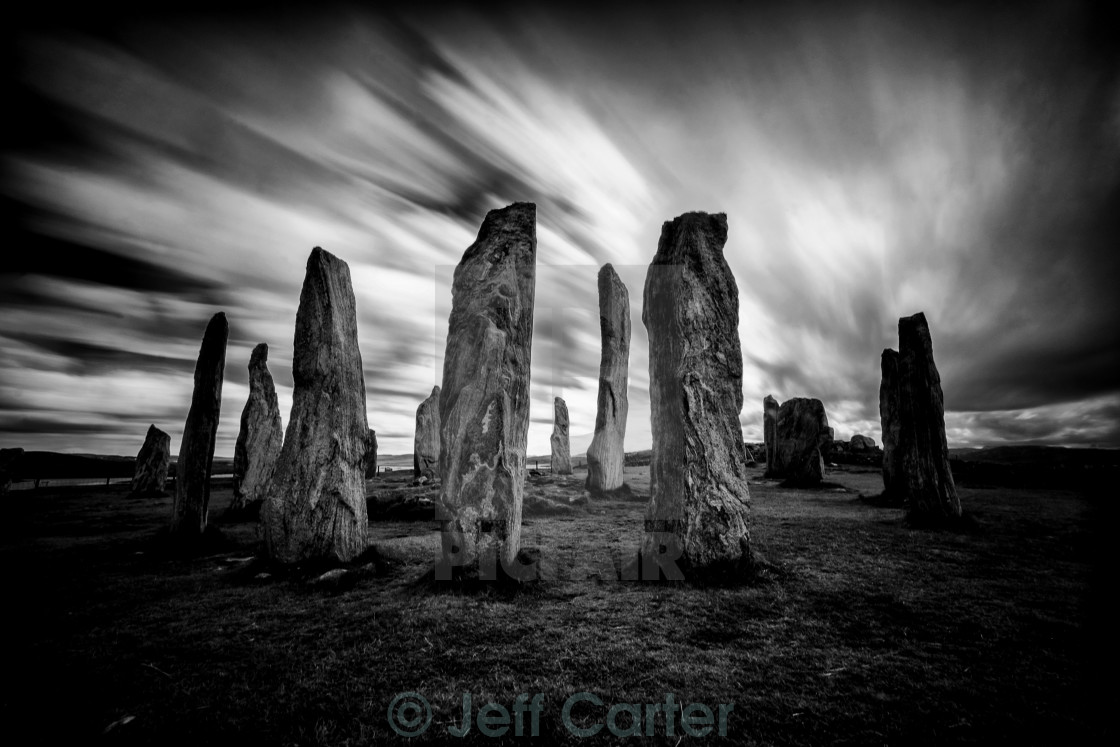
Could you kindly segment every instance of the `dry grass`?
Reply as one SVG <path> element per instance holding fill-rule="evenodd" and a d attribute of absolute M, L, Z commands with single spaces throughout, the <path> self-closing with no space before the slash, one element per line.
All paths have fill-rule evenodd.
<path fill-rule="evenodd" d="M 829 476 L 837 487 L 815 491 L 783 489 L 752 470 L 752 542 L 774 569 L 766 581 L 733 589 L 616 582 L 617 561 L 638 546 L 649 468 L 627 468 L 627 480 L 639 499 L 576 503 L 583 477 L 530 479 L 526 500 L 556 511 L 527 511 L 522 544 L 538 550 L 545 580 L 516 593 L 499 590 L 463 594 L 417 583 L 434 559 L 439 542 L 430 519 L 373 521 L 369 536 L 388 563 L 340 585 L 315 584 L 298 575 L 245 573 L 257 539 L 252 523 L 219 523 L 230 549 L 188 561 L 150 553 L 152 536 L 170 511 L 170 499 L 128 500 L 127 487 L 10 497 L 2 554 L 12 584 L 3 716 L 10 728 L 41 742 L 204 743 L 357 745 L 403 742 L 387 725 L 386 707 L 397 692 L 417 691 L 431 702 L 435 719 L 420 743 L 498 743 L 475 730 L 456 740 L 445 729 L 457 721 L 462 693 L 510 706 L 520 692 L 545 694 L 541 730 L 548 743 L 602 743 L 612 737 L 576 738 L 560 722 L 561 703 L 574 692 L 592 691 L 607 704 L 660 702 L 671 692 L 678 702 L 734 703 L 727 733 L 682 741 L 745 744 L 987 744 L 1090 743 L 1111 734 L 1095 712 L 1105 704 L 1091 677 L 1112 663 L 1094 647 L 1104 580 L 1097 558 L 1112 509 L 1101 497 L 1058 490 L 962 490 L 962 500 L 977 521 L 967 534 L 910 529 L 897 509 L 871 506 L 858 497 L 880 489 L 877 471 L 843 470 Z M 420 494 L 399 475 L 371 486 L 378 496 Z M 603 718 L 602 709 L 576 709 L 577 725 Z M 654 744 L 677 744 L 658 720 Z M 213 496 L 218 517 L 231 497 L 226 489 Z"/>

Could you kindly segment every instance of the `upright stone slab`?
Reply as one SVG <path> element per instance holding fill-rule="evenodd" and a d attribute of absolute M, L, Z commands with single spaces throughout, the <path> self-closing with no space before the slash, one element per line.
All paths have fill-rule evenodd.
<path fill-rule="evenodd" d="M 143 444 L 137 456 L 133 479 L 130 488 L 130 495 L 135 496 L 156 495 L 163 492 L 170 467 L 170 436 L 152 424 L 148 430 Z"/>
<path fill-rule="evenodd" d="M 739 416 L 742 406 L 742 359 L 738 331 L 738 296 L 735 281 L 723 254 L 727 231 L 726 215 L 693 212 L 664 223 L 656 253 L 648 272 L 644 290 L 643 319 L 649 338 L 652 443 L 650 504 L 647 508 L 642 552 L 644 576 L 651 558 L 660 558 L 661 571 L 671 578 L 667 560 L 686 575 L 710 571 L 746 569 L 751 559 L 747 524 L 749 496 Z"/>
<path fill-rule="evenodd" d="M 899 417 L 899 387 L 898 374 L 899 354 L 891 349 L 884 349 L 881 358 L 881 370 L 882 374 L 879 405 L 881 422 L 883 455 L 882 470 L 885 496 L 901 500 L 905 492 L 904 475 L 901 468 L 898 447 L 901 424 Z"/>
<path fill-rule="evenodd" d="M 368 429 L 364 475 L 365 479 L 371 479 L 376 477 L 378 470 L 378 444 L 375 429 Z"/>
<path fill-rule="evenodd" d="M 807 398 L 793 398 L 781 404 L 775 426 L 776 441 L 772 476 L 784 478 L 787 485 L 806 487 L 819 485 L 823 478 L 824 468 L 824 450 L 832 441 L 832 432 L 828 424 L 823 404 L 819 399 Z"/>
<path fill-rule="evenodd" d="M 551 438 L 551 473 L 558 475 L 572 475 L 572 468 L 570 454 L 569 431 L 570 427 L 568 411 L 565 401 L 559 397 L 554 397 L 554 426 Z"/>
<path fill-rule="evenodd" d="M 22 460 L 25 452 L 23 448 L 17 447 L 0 449 L 0 493 L 7 493 L 9 490 L 18 470 L 20 461 Z"/>
<path fill-rule="evenodd" d="M 587 451 L 588 474 L 585 486 L 591 493 L 604 493 L 619 489 L 624 485 L 624 443 L 628 412 L 628 370 L 631 324 L 628 291 L 611 264 L 605 264 L 598 273 L 598 288 L 601 340 L 601 354 L 596 417 L 593 439 Z"/>
<path fill-rule="evenodd" d="M 530 364 L 535 286 L 536 235 L 536 207 L 531 203 L 517 203 L 488 213 L 473 244 L 466 251 L 454 273 L 451 310 L 440 396 L 440 471 L 443 480 L 436 514 L 442 528 L 442 561 L 437 568 L 437 578 L 448 578 L 454 565 L 477 569 L 484 579 L 498 573 L 498 560 L 512 574 L 519 549 L 530 397 Z"/>
<path fill-rule="evenodd" d="M 417 407 L 414 443 L 414 477 L 431 479 L 439 474 L 440 440 L 440 416 L 439 411 L 440 387 L 434 386 L 430 395 Z"/>
<path fill-rule="evenodd" d="M 352 560 L 366 549 L 367 514 L 365 498 L 365 475 L 369 430 L 367 422 L 363 370 L 358 344 L 354 296 L 348 264 L 316 246 L 308 260 L 295 326 L 293 369 L 294 388 L 292 410 L 281 453 L 262 508 L 262 527 L 268 557 L 286 565 L 312 559 Z"/>
<path fill-rule="evenodd" d="M 226 347 L 228 336 L 228 324 L 224 313 L 219 312 L 213 316 L 206 328 L 196 365 L 192 400 L 186 421 L 177 463 L 175 496 L 170 531 L 171 537 L 181 542 L 191 542 L 201 537 L 206 527 L 210 494 L 210 479 L 220 413 Z"/>
<path fill-rule="evenodd" d="M 931 337 L 924 313 L 899 319 L 899 357 L 898 366 L 900 427 L 898 449 L 905 482 L 905 499 L 910 518 L 925 523 L 947 523 L 960 519 L 962 511 L 950 468 L 945 430 L 943 395 L 939 374 L 934 362 Z"/>
<path fill-rule="evenodd" d="M 765 476 L 770 477 L 778 476 L 774 470 L 775 460 L 775 454 L 777 443 L 776 426 L 780 405 L 772 395 L 768 395 L 763 399 L 764 431 L 764 448 L 766 465 Z"/>
<path fill-rule="evenodd" d="M 235 445 L 233 495 L 230 510 L 243 510 L 246 506 L 263 501 L 282 448 L 283 429 L 274 382 L 267 366 L 268 345 L 260 342 L 252 351 L 249 366 L 249 395 L 241 416 L 239 434 Z"/>

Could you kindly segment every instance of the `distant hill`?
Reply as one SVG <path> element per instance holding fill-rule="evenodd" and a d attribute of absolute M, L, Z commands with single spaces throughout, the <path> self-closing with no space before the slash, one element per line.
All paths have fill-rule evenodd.
<path fill-rule="evenodd" d="M 17 480 L 51 479 L 112 478 L 121 478 L 132 477 L 135 469 L 135 457 L 106 455 L 61 453 L 46 451 L 27 451 L 11 466 L 11 474 Z M 214 457 L 212 475 L 225 475 L 232 474 L 234 461 L 230 458 Z M 173 456 L 172 461 L 173 468 L 177 460 Z"/>
<path fill-rule="evenodd" d="M 950 458 L 970 462 L 979 462 L 1009 465 L 1047 465 L 1053 467 L 1102 466 L 1115 466 L 1120 464 L 1120 449 L 1073 448 L 1039 445 L 1003 445 L 978 449 L 958 448 L 949 450 Z"/>

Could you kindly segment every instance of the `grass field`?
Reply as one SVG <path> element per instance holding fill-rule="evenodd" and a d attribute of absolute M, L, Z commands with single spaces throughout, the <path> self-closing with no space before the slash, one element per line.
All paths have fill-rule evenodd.
<path fill-rule="evenodd" d="M 1097 685 L 1116 676 L 1102 610 L 1110 589 L 1101 562 L 1115 513 L 1103 496 L 1061 490 L 961 489 L 961 500 L 975 521 L 964 533 L 910 529 L 899 511 L 860 500 L 882 487 L 877 470 L 835 470 L 822 490 L 785 490 L 752 470 L 752 541 L 769 566 L 750 586 L 711 588 L 616 580 L 618 561 L 637 547 L 648 488 L 648 467 L 627 468 L 635 499 L 569 505 L 581 478 L 530 478 L 522 545 L 538 549 L 544 580 L 520 589 L 465 590 L 420 580 L 434 559 L 439 539 L 430 520 L 374 520 L 369 531 L 380 558 L 331 583 L 314 581 L 316 573 L 271 573 L 252 560 L 257 540 L 255 524 L 222 522 L 230 490 L 217 490 L 210 514 L 229 544 L 195 560 L 172 559 L 153 551 L 152 538 L 170 512 L 170 499 L 129 499 L 126 486 L 7 495 L 1 552 L 9 578 L 3 718 L 20 743 L 365 745 L 407 742 L 388 725 L 387 708 L 398 692 L 414 691 L 431 703 L 432 723 L 413 743 L 491 744 L 515 741 L 513 724 L 504 737 L 485 737 L 476 725 L 461 739 L 446 731 L 460 722 L 464 692 L 475 708 L 491 700 L 513 711 L 518 694 L 542 694 L 538 743 L 767 744 L 1085 744 L 1109 741 L 1113 689 Z M 562 721 L 562 704 L 579 691 L 595 694 L 604 705 L 581 702 L 570 714 L 574 728 L 593 728 L 614 704 L 663 704 L 670 693 L 677 704 L 636 725 L 643 737 L 616 737 L 605 727 L 592 737 L 578 737 Z M 725 735 L 683 736 L 681 705 L 728 706 Z M 377 497 L 408 493 L 407 475 L 390 473 L 369 485 Z M 622 707 L 614 726 L 625 733 L 632 711 Z"/>

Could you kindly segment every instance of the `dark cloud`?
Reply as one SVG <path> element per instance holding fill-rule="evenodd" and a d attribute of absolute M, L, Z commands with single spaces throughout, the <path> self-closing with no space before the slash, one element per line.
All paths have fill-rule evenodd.
<path fill-rule="evenodd" d="M 86 245 L 47 233 L 35 226 L 76 222 L 73 218 L 33 208 L 16 200 L 6 198 L 2 199 L 4 232 L 18 249 L 6 253 L 0 267 L 0 276 L 37 274 L 85 281 L 126 289 L 188 296 L 203 299 L 211 298 L 220 286 L 217 282 L 141 258 Z"/>
<path fill-rule="evenodd" d="M 27 343 L 37 348 L 66 358 L 69 362 L 65 369 L 70 373 L 81 374 L 110 372 L 120 370 L 173 371 L 193 370 L 194 360 L 180 357 L 171 357 L 118 348 L 77 340 L 38 335 L 30 333 L 7 332 L 4 336 Z"/>

